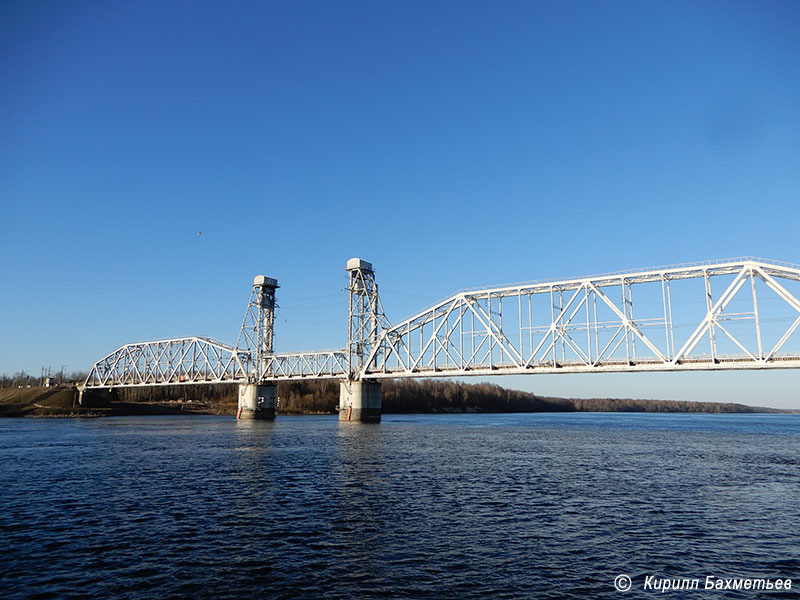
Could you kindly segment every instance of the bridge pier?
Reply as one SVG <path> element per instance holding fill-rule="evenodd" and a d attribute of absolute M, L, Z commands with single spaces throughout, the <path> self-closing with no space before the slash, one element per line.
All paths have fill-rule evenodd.
<path fill-rule="evenodd" d="M 239 389 L 237 419 L 245 419 L 274 420 L 275 416 L 277 389 L 277 385 L 273 383 L 263 383 L 259 384 L 240 384 Z"/>
<path fill-rule="evenodd" d="M 340 382 L 339 420 L 343 421 L 379 423 L 381 419 L 381 410 L 382 390 L 381 383 L 377 381 L 354 381 L 349 380 Z"/>

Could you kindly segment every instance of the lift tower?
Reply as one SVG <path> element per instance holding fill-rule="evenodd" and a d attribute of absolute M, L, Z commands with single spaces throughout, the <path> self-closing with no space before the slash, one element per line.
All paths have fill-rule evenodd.
<path fill-rule="evenodd" d="M 339 419 L 345 421 L 379 422 L 381 417 L 381 384 L 373 380 L 362 379 L 361 374 L 366 366 L 365 361 L 367 357 L 373 356 L 373 361 L 377 360 L 376 348 L 382 329 L 388 326 L 379 295 L 372 263 L 358 258 L 353 258 L 347 261 L 349 303 L 348 308 L 348 375 L 346 380 L 340 383 Z"/>
<path fill-rule="evenodd" d="M 274 419 L 275 415 L 277 387 L 276 383 L 265 379 L 265 368 L 267 356 L 273 353 L 274 322 L 276 305 L 275 298 L 275 291 L 279 286 L 276 279 L 260 275 L 254 278 L 252 291 L 236 346 L 236 351 L 249 356 L 247 382 L 240 385 L 237 417 L 244 419 Z"/>

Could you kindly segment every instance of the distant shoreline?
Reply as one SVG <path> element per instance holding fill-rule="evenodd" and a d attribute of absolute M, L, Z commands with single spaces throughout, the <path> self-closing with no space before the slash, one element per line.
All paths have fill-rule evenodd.
<path fill-rule="evenodd" d="M 542 397 L 489 384 L 469 384 L 425 380 L 413 382 L 405 381 L 385 383 L 383 414 L 482 414 L 547 413 L 648 413 L 671 414 L 800 414 L 800 410 L 771 408 L 729 403 L 722 403 L 604 398 L 586 399 Z M 176 391 L 166 388 L 156 393 L 152 390 L 118 391 L 82 406 L 77 406 L 77 389 L 67 386 L 51 388 L 0 388 L 0 417 L 28 417 L 47 418 L 165 415 L 236 415 L 236 395 L 227 390 L 213 387 L 194 398 L 186 386 Z M 317 386 L 309 393 L 302 385 L 291 384 L 283 392 L 283 400 L 279 403 L 278 416 L 335 415 L 338 400 L 332 392 L 336 386 Z"/>

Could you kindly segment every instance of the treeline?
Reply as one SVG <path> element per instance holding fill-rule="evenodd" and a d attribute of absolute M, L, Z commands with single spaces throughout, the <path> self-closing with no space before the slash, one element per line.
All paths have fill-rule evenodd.
<path fill-rule="evenodd" d="M 193 384 L 150 387 L 115 388 L 111 395 L 104 394 L 103 399 L 113 402 L 158 404 L 178 402 L 189 404 L 207 405 L 209 412 L 235 412 L 238 402 L 239 384 Z M 336 412 L 339 396 L 338 382 L 319 380 L 298 382 L 279 382 L 277 392 L 279 412 L 290 414 L 323 414 Z"/>
<path fill-rule="evenodd" d="M 238 384 L 193 384 L 191 385 L 176 385 L 148 387 L 114 388 L 111 393 L 101 392 L 103 399 L 115 403 L 142 403 L 155 404 L 180 403 L 195 404 L 207 407 L 205 412 L 224 413 L 235 412 L 238 400 Z M 96 395 L 95 391 L 86 391 L 83 398 L 88 398 L 89 394 Z"/>
<path fill-rule="evenodd" d="M 10 375 L 6 373 L 0 374 L 0 389 L 9 388 L 23 388 L 40 386 L 44 384 L 44 379 L 43 375 L 39 375 L 27 373 L 23 370 Z M 88 373 L 79 371 L 63 373 L 59 371 L 51 375 L 55 385 L 72 385 L 84 381 Z"/>
<path fill-rule="evenodd" d="M 426 380 L 399 379 L 386 381 L 383 387 L 383 412 L 600 412 L 663 412 L 724 413 L 738 412 L 742 413 L 763 412 L 772 410 L 738 404 L 726 403 L 600 398 L 574 399 L 540 396 L 527 392 L 506 389 L 494 384 L 485 383 L 473 384 L 444 380 Z"/>
<path fill-rule="evenodd" d="M 506 389 L 494 384 L 485 383 L 471 384 L 441 379 L 382 379 L 382 409 L 384 413 L 453 412 L 656 412 L 726 413 L 779 412 L 775 410 L 728 403 L 603 398 L 575 399 L 542 396 L 522 391 Z M 238 384 L 233 384 L 169 386 L 149 388 L 118 388 L 112 401 L 157 403 L 181 401 L 208 405 L 212 412 L 235 412 L 238 400 Z M 339 399 L 339 385 L 337 381 L 314 381 L 278 382 L 278 412 L 288 414 L 323 414 L 336 412 Z"/>

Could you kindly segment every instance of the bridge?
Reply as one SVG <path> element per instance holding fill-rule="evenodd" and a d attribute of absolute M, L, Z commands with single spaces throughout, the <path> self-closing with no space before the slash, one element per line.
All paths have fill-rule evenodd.
<path fill-rule="evenodd" d="M 95 363 L 80 391 L 100 388 L 215 383 L 239 383 L 239 417 L 273 419 L 278 380 L 329 379 L 340 380 L 339 416 L 341 420 L 380 421 L 382 378 L 553 373 L 775 369 L 800 368 L 800 265 L 747 257 L 563 279 L 460 291 L 393 325 L 386 319 L 372 263 L 354 257 L 347 262 L 349 304 L 346 347 L 334 350 L 282 353 L 273 352 L 277 279 L 256 276 L 237 342 L 232 346 L 206 338 L 194 337 L 126 344 Z"/>

